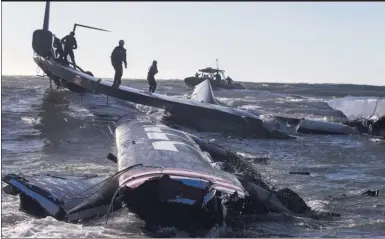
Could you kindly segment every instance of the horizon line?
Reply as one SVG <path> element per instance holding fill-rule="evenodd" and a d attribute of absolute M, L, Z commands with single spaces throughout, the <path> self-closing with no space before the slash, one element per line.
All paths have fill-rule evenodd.
<path fill-rule="evenodd" d="M 316 83 L 298 82 L 287 82 L 267 81 L 257 81 L 259 82 L 251 81 L 237 81 L 235 82 L 250 84 L 248 83 L 255 84 L 267 84 L 271 83 L 276 84 L 307 84 L 311 85 L 322 84 L 345 85 L 369 86 L 381 87 L 385 87 L 385 83 L 384 85 L 363 84 L 343 83 L 324 82 L 320 83 Z M 42 76 L 32 75 L 22 75 L 24 74 L 16 75 L 3 75 L 2 73 L 2 77 L 14 77 L 18 76 L 29 77 L 40 77 Z M 168 79 L 155 79 L 158 81 L 180 81 L 184 82 L 183 79 L 177 78 L 170 78 Z M 134 80 L 147 81 L 147 79 L 143 78 L 122 78 L 122 82 L 124 80 Z M 113 81 L 113 77 L 97 77 L 93 76 L 96 78 L 101 78 L 101 79 Z"/>

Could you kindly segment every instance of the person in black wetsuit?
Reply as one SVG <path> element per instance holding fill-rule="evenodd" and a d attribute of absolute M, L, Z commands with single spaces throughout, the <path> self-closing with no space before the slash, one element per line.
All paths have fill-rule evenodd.
<path fill-rule="evenodd" d="M 63 56 L 65 60 L 67 60 L 67 56 L 69 55 L 71 59 L 71 62 L 76 66 L 74 54 L 73 50 L 76 49 L 77 49 L 77 42 L 74 36 L 75 36 L 75 34 L 74 32 L 70 32 L 70 34 L 64 37 L 61 41 L 64 45 L 64 49 Z"/>
<path fill-rule="evenodd" d="M 155 75 L 158 73 L 157 62 L 158 61 L 154 60 L 148 72 L 147 81 L 148 79 L 149 85 L 149 92 L 154 93 L 157 85 L 155 79 Z"/>
<path fill-rule="evenodd" d="M 229 77 L 227 77 L 226 80 L 227 84 L 232 84 L 233 82 L 233 80 Z"/>
<path fill-rule="evenodd" d="M 55 37 L 54 39 L 54 43 L 53 44 L 54 48 L 56 48 L 55 52 L 55 56 L 60 62 L 63 58 L 63 54 L 64 55 L 62 44 L 59 38 Z"/>
<path fill-rule="evenodd" d="M 125 65 L 125 68 L 127 68 L 126 55 L 126 49 L 122 46 L 124 46 L 124 41 L 122 40 L 119 41 L 119 46 L 115 47 L 111 55 L 111 62 L 113 67 L 115 71 L 114 82 L 112 86 L 118 88 L 121 83 L 122 73 L 123 75 L 123 70 L 122 63 L 126 64 Z"/>
<path fill-rule="evenodd" d="M 222 84 L 222 80 L 220 75 L 219 72 L 217 72 L 214 77 L 215 81 L 214 79 L 215 85 L 219 85 Z"/>

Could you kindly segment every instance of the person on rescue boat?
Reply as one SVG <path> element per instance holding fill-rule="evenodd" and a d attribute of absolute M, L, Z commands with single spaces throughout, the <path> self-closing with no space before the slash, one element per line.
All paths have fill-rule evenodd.
<path fill-rule="evenodd" d="M 220 83 L 221 83 L 221 77 L 219 73 L 217 72 L 215 75 L 215 82 Z"/>

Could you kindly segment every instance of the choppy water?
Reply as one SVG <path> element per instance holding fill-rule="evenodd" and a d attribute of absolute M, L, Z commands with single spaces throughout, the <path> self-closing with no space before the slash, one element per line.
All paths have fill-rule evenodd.
<path fill-rule="evenodd" d="M 214 138 L 218 143 L 236 151 L 254 155 L 267 155 L 270 159 L 265 163 L 255 164 L 269 184 L 278 188 L 288 187 L 298 192 L 313 209 L 338 213 L 343 217 L 331 220 L 320 220 L 297 218 L 276 214 L 243 218 L 236 228 L 227 228 L 213 232 L 210 236 L 231 237 L 291 236 L 302 237 L 385 237 L 385 142 L 364 136 L 314 136 L 306 135 L 297 140 L 269 140 L 265 139 L 245 140 L 234 138 L 226 138 L 217 134 L 196 133 L 201 136 Z M 114 136 L 115 122 L 119 117 L 128 115 L 134 117 L 147 112 L 149 108 L 110 98 L 107 105 L 107 97 L 100 95 L 88 95 L 82 98 L 75 92 L 51 90 L 47 79 L 34 77 L 2 77 L 2 173 L 42 173 L 52 172 L 109 174 L 115 172 L 115 165 L 104 158 L 109 152 L 115 153 Z M 384 87 L 343 85 L 279 84 L 257 84 L 247 83 L 247 90 L 222 90 L 214 92 L 218 99 L 232 106 L 250 110 L 261 110 L 297 117 L 325 118 L 340 117 L 335 112 L 327 107 L 323 100 L 334 97 L 353 96 L 385 96 Z M 133 215 L 124 210 L 114 214 L 106 227 L 102 219 L 83 225 L 75 225 L 57 221 L 52 218 L 36 219 L 18 211 L 19 205 L 18 198 L 2 194 L 2 237 L 140 237 L 145 236 L 140 229 L 143 223 Z M 160 81 L 158 92 L 170 95 L 181 95 L 188 91 L 182 81 Z M 147 81 L 124 81 L 123 85 L 129 85 L 141 89 L 147 89 Z M 380 189 L 380 197 L 366 197 L 359 194 L 368 189 Z M 297 175 L 290 175 L 289 171 L 302 170 L 310 172 L 311 176 Z"/>

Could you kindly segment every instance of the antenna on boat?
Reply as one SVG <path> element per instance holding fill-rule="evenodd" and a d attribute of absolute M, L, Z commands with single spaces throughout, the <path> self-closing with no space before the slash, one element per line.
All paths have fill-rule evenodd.
<path fill-rule="evenodd" d="M 47 30 L 49 29 L 49 25 L 50 9 L 50 1 L 46 1 L 45 13 L 44 18 L 43 26 L 43 30 Z"/>
<path fill-rule="evenodd" d="M 74 25 L 73 32 L 75 32 L 77 26 L 87 28 L 101 31 L 110 32 L 111 32 L 111 31 L 99 28 L 88 26 L 80 24 L 75 23 Z"/>

